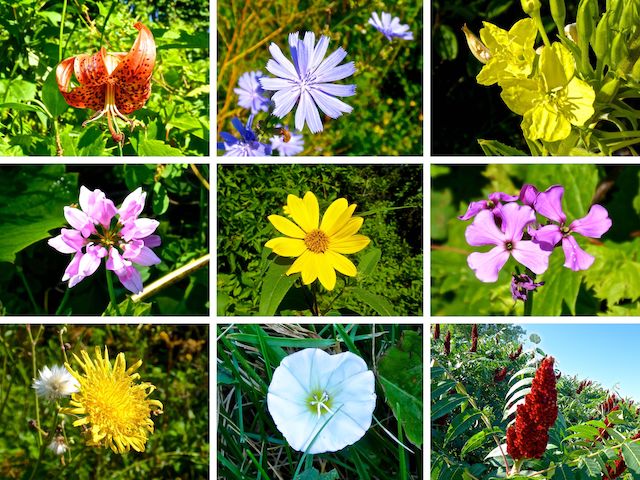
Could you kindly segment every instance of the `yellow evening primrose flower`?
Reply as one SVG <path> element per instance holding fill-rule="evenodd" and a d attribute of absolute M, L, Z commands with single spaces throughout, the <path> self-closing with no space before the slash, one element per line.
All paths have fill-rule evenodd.
<path fill-rule="evenodd" d="M 71 406 L 60 410 L 64 414 L 85 415 L 72 423 L 75 427 L 85 425 L 89 428 L 86 446 L 109 447 L 116 453 L 126 453 L 132 448 L 136 451 L 144 452 L 148 434 L 154 432 L 154 424 L 150 417 L 152 413 L 162 413 L 163 404 L 159 401 L 146 398 L 154 391 L 155 387 L 147 382 L 135 383 L 140 377 L 138 373 L 134 373 L 142 363 L 141 359 L 127 369 L 124 353 L 119 353 L 112 368 L 106 346 L 102 357 L 100 348 L 96 347 L 94 360 L 85 351 L 81 352 L 82 360 L 74 354 L 76 360 L 82 368 L 84 374 L 78 373 L 65 363 L 67 369 L 79 383 L 79 392 L 72 395 Z"/>
<path fill-rule="evenodd" d="M 267 218 L 279 232 L 287 236 L 270 239 L 265 245 L 278 255 L 286 257 L 297 257 L 286 273 L 287 275 L 301 273 L 303 284 L 308 285 L 318 279 L 327 290 L 333 290 L 336 282 L 336 271 L 348 276 L 355 276 L 357 272 L 355 265 L 341 254 L 357 253 L 371 243 L 368 237 L 356 234 L 363 222 L 363 217 L 352 217 L 356 204 L 349 205 L 345 198 L 337 199 L 328 207 L 320 223 L 318 200 L 312 192 L 307 192 L 302 199 L 294 195 L 288 195 L 285 212 L 293 221 L 279 215 L 271 215 Z"/>
<path fill-rule="evenodd" d="M 571 125 L 582 126 L 594 115 L 593 105 L 595 98 L 595 92 L 589 84 L 575 76 L 575 62 L 569 50 L 560 43 L 556 42 L 549 47 L 543 47 L 539 61 L 539 72 L 530 79 L 511 79 L 502 83 L 503 91 L 501 96 L 508 107 L 513 111 L 524 116 L 521 125 L 524 135 L 531 140 L 541 140 L 552 142 L 565 139 L 571 132 Z"/>
<path fill-rule="evenodd" d="M 505 79 L 526 77 L 531 74 L 535 57 L 534 44 L 538 30 L 533 19 L 527 18 L 515 23 L 509 31 L 500 28 L 488 22 L 483 22 L 484 27 L 479 32 L 482 43 L 488 51 L 486 55 L 488 58 L 486 63 L 476 78 L 478 83 L 484 85 L 501 84 Z"/>

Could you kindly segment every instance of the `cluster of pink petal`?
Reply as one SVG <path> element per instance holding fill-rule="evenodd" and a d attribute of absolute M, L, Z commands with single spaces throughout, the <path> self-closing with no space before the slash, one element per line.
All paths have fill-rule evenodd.
<path fill-rule="evenodd" d="M 132 265 L 151 266 L 161 262 L 151 248 L 161 245 L 160 237 L 153 234 L 159 225 L 158 221 L 146 218 L 138 218 L 144 207 L 146 193 L 140 188 L 129 194 L 118 209 L 111 200 L 107 199 L 104 193 L 98 189 L 91 191 L 82 185 L 80 190 L 79 203 L 80 209 L 70 206 L 64 207 L 64 216 L 73 229 L 61 229 L 61 234 L 48 241 L 49 245 L 62 253 L 74 255 L 62 278 L 63 282 L 68 280 L 69 289 L 96 271 L 104 257 L 107 269 L 116 274 L 123 286 L 134 293 L 140 293 L 143 288 L 140 272 Z M 111 227 L 112 221 L 117 214 L 118 218 L 115 230 Z M 105 236 L 101 236 L 103 232 L 110 232 Z"/>
<path fill-rule="evenodd" d="M 486 253 L 473 252 L 468 257 L 468 264 L 482 282 L 495 282 L 502 267 L 511 256 L 534 273 L 541 274 L 547 270 L 550 256 L 556 246 L 561 246 L 565 256 L 564 266 L 575 271 L 588 269 L 593 263 L 595 258 L 583 250 L 572 236 L 576 233 L 589 238 L 599 238 L 610 229 L 612 223 L 605 208 L 596 204 L 592 205 L 585 217 L 575 220 L 569 224 L 562 208 L 563 186 L 553 185 L 543 192 L 538 191 L 533 185 L 525 184 L 517 197 L 501 192 L 495 192 L 489 195 L 489 199 L 471 203 L 465 214 L 457 217 L 463 221 L 475 217 L 473 222 L 465 231 L 466 241 L 473 246 L 495 245 L 493 249 Z M 521 281 L 518 286 L 531 290 L 543 284 L 537 284 L 532 281 L 526 284 Z M 513 292 L 513 284 L 512 291 L 514 299 L 526 300 L 526 291 Z M 536 213 L 550 220 L 546 225 L 540 226 L 537 221 Z M 517 205 L 518 200 L 524 205 Z M 524 239 L 526 233 L 529 238 Z"/>

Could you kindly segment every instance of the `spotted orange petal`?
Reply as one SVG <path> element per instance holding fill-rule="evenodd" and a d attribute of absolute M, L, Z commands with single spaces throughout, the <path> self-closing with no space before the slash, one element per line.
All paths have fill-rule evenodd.
<path fill-rule="evenodd" d="M 75 76 L 81 86 L 96 86 L 105 84 L 109 76 L 109 72 L 105 63 L 105 56 L 106 52 L 104 46 L 95 55 L 82 54 L 75 56 L 74 69 Z"/>
<path fill-rule="evenodd" d="M 121 113 L 128 114 L 143 107 L 150 95 L 151 87 L 151 77 L 155 63 L 156 51 L 155 41 L 151 32 L 146 26 L 138 22 L 133 26 L 140 31 L 130 51 L 120 62 L 111 75 L 116 81 L 116 105 Z"/>
<path fill-rule="evenodd" d="M 56 77 L 59 90 L 69 105 L 76 108 L 89 108 L 93 110 L 100 110 L 104 107 L 107 76 L 101 51 L 92 56 L 86 55 L 81 55 L 63 60 L 58 66 L 56 70 Z M 81 85 L 74 88 L 69 91 L 70 84 L 73 72 Z"/>

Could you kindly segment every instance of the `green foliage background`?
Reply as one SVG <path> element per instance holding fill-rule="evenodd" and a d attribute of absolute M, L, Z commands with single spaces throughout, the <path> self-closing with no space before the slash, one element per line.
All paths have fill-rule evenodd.
<path fill-rule="evenodd" d="M 106 117 L 83 128 L 81 124 L 92 116 L 94 112 L 69 107 L 58 90 L 55 75 L 56 66 L 65 58 L 85 53 L 94 54 L 103 44 L 109 52 L 129 52 L 138 32 L 132 27 L 137 20 L 149 27 L 155 37 L 157 56 L 152 81 L 152 94 L 144 108 L 129 115 L 145 123 L 146 127 L 137 127 L 132 134 L 128 128 L 122 130 L 126 136 L 123 154 L 160 156 L 207 155 L 209 151 L 209 22 L 208 3 L 195 0 L 172 2 L 166 0 L 106 1 L 87 0 L 82 2 L 63 0 L 48 2 L 32 0 L 1 0 L 0 5 L 0 155 L 54 155 L 99 156 L 120 154 L 106 126 Z M 65 6 L 64 33 L 60 36 L 62 16 Z"/>
<path fill-rule="evenodd" d="M 533 376 L 533 372 L 518 374 L 528 367 L 537 366 L 533 358 L 541 359 L 546 353 L 537 346 L 541 339 L 536 335 L 527 336 L 522 326 L 508 324 L 479 324 L 477 351 L 471 352 L 471 324 L 440 325 L 440 337 L 431 339 L 431 479 L 438 480 L 461 478 L 472 475 L 476 478 L 505 478 L 501 456 L 489 455 L 496 447 L 496 440 L 504 445 L 507 420 L 503 418 L 507 397 L 516 399 L 508 392 L 518 379 Z M 618 458 L 619 447 L 611 447 L 626 442 L 640 426 L 639 411 L 631 399 L 621 399 L 618 415 L 605 415 L 601 405 L 612 394 L 596 382 L 579 389 L 582 378 L 568 376 L 556 367 L 558 402 L 558 419 L 549 432 L 549 447 L 542 460 L 528 460 L 528 469 L 510 478 L 524 478 L 535 470 L 542 471 L 536 478 L 572 478 L 577 479 L 604 478 L 604 463 Z M 596 436 L 605 431 L 604 419 L 610 420 L 609 439 L 595 441 Z M 528 339 L 530 343 L 516 359 L 510 358 Z M 637 477 L 635 464 L 633 470 L 619 477 L 625 480 Z M 445 352 L 444 342 L 447 332 L 451 334 L 449 355 Z M 505 367 L 507 371 L 503 380 L 496 379 L 495 374 Z"/>
<path fill-rule="evenodd" d="M 608 166 L 566 164 L 562 165 L 514 165 L 432 166 L 431 229 L 431 306 L 433 315 L 515 315 L 523 313 L 523 302 L 514 302 L 510 292 L 510 278 L 516 264 L 511 258 L 502 269 L 497 283 L 484 283 L 478 280 L 467 264 L 467 256 L 474 251 L 487 251 L 487 248 L 468 246 L 463 233 L 471 221 L 460 221 L 456 217 L 463 214 L 471 201 L 486 199 L 489 193 L 499 191 L 516 196 L 524 183 L 532 183 L 542 192 L 555 183 L 565 185 L 563 208 L 569 223 L 586 215 L 592 203 L 602 204 L 608 211 L 613 227 L 600 239 L 587 239 L 579 235 L 574 236 L 582 248 L 595 257 L 595 262 L 588 270 L 575 272 L 563 266 L 564 256 L 561 248 L 557 248 L 551 256 L 548 270 L 537 278 L 545 283 L 534 296 L 532 315 L 638 315 L 640 311 L 640 263 L 637 256 L 638 249 L 637 226 L 640 219 L 640 169 L 636 166 Z"/>
<path fill-rule="evenodd" d="M 144 325 L 69 325 L 62 332 L 62 341 L 69 344 L 68 356 L 71 366 L 79 368 L 72 356 L 85 349 L 93 359 L 95 347 L 108 347 L 112 364 L 119 352 L 124 352 L 128 367 L 140 359 L 144 362 L 138 371 L 143 382 L 149 382 L 158 388 L 149 397 L 163 402 L 164 414 L 153 417 L 155 432 L 149 436 L 145 452 L 116 455 L 110 449 L 85 447 L 79 428 L 71 425 L 73 420 L 69 415 L 64 418 L 65 431 L 72 449 L 64 455 L 64 463 L 47 448 L 35 473 L 31 478 L 39 453 L 36 432 L 29 427 L 29 421 L 36 418 L 35 390 L 30 385 L 43 367 L 64 364 L 59 333 L 63 326 L 47 325 L 43 330 L 33 349 L 25 325 L 5 325 L 0 325 L 0 417 L 2 421 L 0 432 L 0 479 L 57 478 L 76 480 L 95 478 L 117 480 L 148 478 L 197 479 L 209 478 L 209 333 L 208 326 Z M 46 400 L 39 399 L 40 416 L 44 431 L 51 425 L 54 405 Z M 32 337 L 37 337 L 40 327 L 31 325 Z M 69 400 L 63 399 L 59 402 L 65 407 Z M 51 441 L 44 438 L 45 448 Z"/>
<path fill-rule="evenodd" d="M 385 480 L 389 478 L 416 480 L 423 478 L 422 446 L 423 340 L 421 325 L 388 325 L 339 324 L 305 325 L 293 324 L 243 325 L 218 325 L 217 390 L 219 414 L 217 452 L 218 478 L 254 478 L 260 474 L 265 478 L 332 480 L 357 478 L 361 480 Z M 267 391 L 273 372 L 285 356 L 303 348 L 321 348 L 331 354 L 349 351 L 363 358 L 376 379 L 376 405 L 374 416 L 385 428 L 412 450 L 408 451 L 399 445 L 374 421 L 363 438 L 339 451 L 306 456 L 292 449 L 278 430 L 266 406 Z M 401 398 L 389 391 L 404 391 Z M 299 466 L 300 474 L 293 476 Z M 399 411 L 394 406 L 403 405 Z"/>
<path fill-rule="evenodd" d="M 60 281 L 72 256 L 60 253 L 48 245 L 46 240 L 59 234 L 59 227 L 67 227 L 63 207 L 77 202 L 81 184 L 91 190 L 100 189 L 119 206 L 128 193 L 140 187 L 148 194 L 142 216 L 159 220 L 158 232 L 163 244 L 154 250 L 163 262 L 155 266 L 139 268 L 145 285 L 182 266 L 208 253 L 209 225 L 208 221 L 209 193 L 193 172 L 189 164 L 150 164 L 109 166 L 55 165 L 43 166 L 33 165 L 0 167 L 0 314 L 22 315 L 29 314 L 97 315 L 104 312 L 109 302 L 103 263 L 97 271 L 69 290 L 67 302 L 61 307 L 68 284 Z M 122 308 L 130 314 L 207 314 L 209 310 L 209 268 L 202 268 L 132 308 Z M 131 295 L 115 278 L 114 283 L 118 302 Z M 198 168 L 204 178 L 208 178 L 208 166 L 199 164 Z"/>
<path fill-rule="evenodd" d="M 281 214 L 288 194 L 302 195 L 311 190 L 319 199 L 321 215 L 332 201 L 342 197 L 358 205 L 354 215 L 370 212 L 359 232 L 371 238 L 371 244 L 357 254 L 348 256 L 356 263 L 373 248 L 380 248 L 382 256 L 375 270 L 364 282 L 363 288 L 388 300 L 398 315 L 421 315 L 423 301 L 422 210 L 422 167 L 418 165 L 220 165 L 218 169 L 217 207 L 218 215 L 217 250 L 218 254 L 217 305 L 219 315 L 257 315 L 259 306 L 260 295 L 271 250 L 264 248 L 265 242 L 279 235 L 266 218 L 271 214 Z M 341 296 L 342 314 L 373 315 L 374 311 L 365 303 Z M 304 305 L 281 307 L 280 314 L 294 314 L 305 309 Z M 327 298 L 335 296 L 341 285 L 339 278 L 336 288 L 332 294 L 322 293 Z M 396 210 L 389 210 L 395 207 L 404 207 Z"/>
<path fill-rule="evenodd" d="M 348 52 L 345 62 L 354 61 L 357 71 L 354 76 L 336 83 L 356 83 L 356 95 L 343 100 L 354 108 L 352 112 L 333 120 L 323 116 L 324 131 L 313 136 L 305 126 L 304 133 L 305 150 L 300 155 L 421 155 L 423 151 L 423 89 L 422 2 L 418 0 L 400 0 L 391 4 L 380 1 L 349 0 L 345 1 L 269 0 L 259 3 L 218 1 L 218 50 L 217 97 L 218 119 L 217 132 L 225 131 L 236 134 L 230 122 L 231 118 L 238 117 L 245 123 L 250 112 L 237 105 L 237 96 L 233 91 L 241 75 L 246 72 L 259 70 L 269 76 L 265 63 L 272 57 L 267 48 L 273 41 L 288 55 L 288 33 L 314 31 L 317 40 L 321 34 L 331 37 L 328 54 L 341 46 Z M 415 41 L 395 40 L 391 43 L 368 22 L 373 11 L 387 11 L 400 18 L 401 23 L 410 25 Z M 292 113 L 285 117 L 285 121 L 292 129 L 294 122 Z M 255 122 L 263 117 L 256 116 Z"/>

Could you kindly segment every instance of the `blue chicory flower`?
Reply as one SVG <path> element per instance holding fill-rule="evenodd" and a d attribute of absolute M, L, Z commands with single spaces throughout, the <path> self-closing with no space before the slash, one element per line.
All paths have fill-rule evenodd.
<path fill-rule="evenodd" d="M 226 150 L 225 156 L 236 156 L 240 157 L 255 156 L 267 156 L 271 155 L 272 146 L 259 142 L 256 135 L 251 128 L 254 115 L 250 115 L 246 125 L 244 127 L 238 118 L 233 118 L 232 123 L 235 128 L 240 134 L 240 140 L 226 132 L 221 132 L 221 136 L 225 142 L 218 142 L 216 147 L 220 150 Z"/>
<path fill-rule="evenodd" d="M 250 109 L 252 114 L 256 114 L 260 111 L 267 111 L 268 109 L 269 99 L 263 96 L 264 91 L 261 86 L 258 80 L 264 74 L 260 71 L 251 71 L 243 74 L 239 79 L 238 84 L 238 88 L 234 88 L 234 92 L 239 95 L 238 103 L 242 108 Z"/>
<path fill-rule="evenodd" d="M 368 22 L 387 37 L 390 42 L 395 37 L 405 40 L 414 40 L 413 35 L 407 24 L 401 25 L 398 17 L 392 17 L 390 13 L 382 12 L 382 19 L 378 16 L 377 12 L 373 12 L 371 17 Z"/>
<path fill-rule="evenodd" d="M 276 135 L 271 138 L 271 145 L 273 150 L 277 150 L 280 156 L 293 156 L 301 153 L 304 149 L 304 140 L 302 134 L 294 133 L 289 133 L 289 138 L 286 142 L 281 135 Z M 288 131 L 287 127 L 283 128 Z"/>
<path fill-rule="evenodd" d="M 298 106 L 295 116 L 295 128 L 302 133 L 306 121 L 312 134 L 324 130 L 318 111 L 318 107 L 328 116 L 334 119 L 352 111 L 352 107 L 335 97 L 347 97 L 355 94 L 355 85 L 345 85 L 330 83 L 347 77 L 355 73 L 354 61 L 338 66 L 348 53 L 341 47 L 324 59 L 330 39 L 322 34 L 316 46 L 314 32 L 306 32 L 302 41 L 297 32 L 289 34 L 289 45 L 293 63 L 285 57 L 278 45 L 271 43 L 269 49 L 273 57 L 267 64 L 266 69 L 278 78 L 261 77 L 259 81 L 263 89 L 277 91 L 271 98 L 275 103 L 274 115 L 281 119 L 290 112 L 297 102 Z"/>

